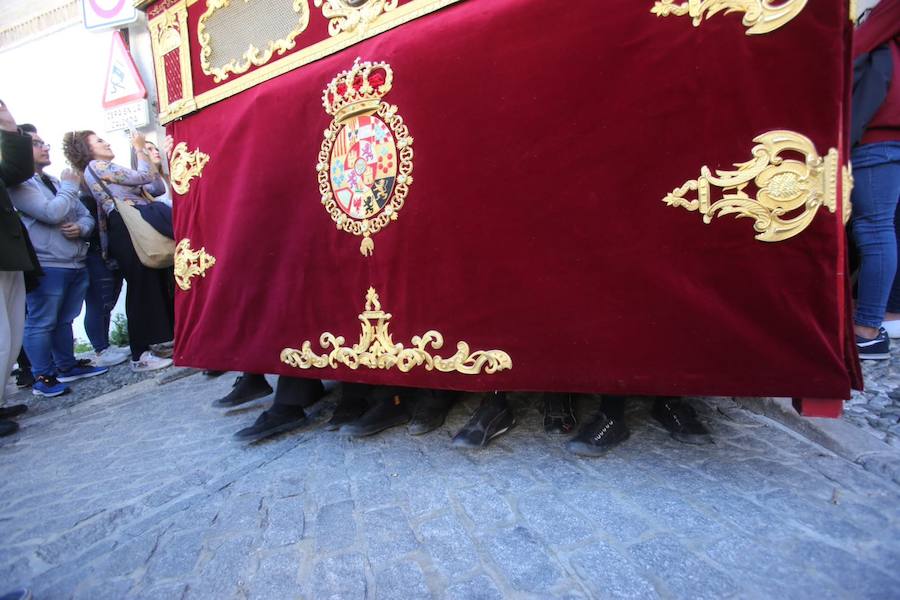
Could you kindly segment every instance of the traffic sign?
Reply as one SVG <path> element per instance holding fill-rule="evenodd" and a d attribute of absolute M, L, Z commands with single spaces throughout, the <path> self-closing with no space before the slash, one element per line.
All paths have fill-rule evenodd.
<path fill-rule="evenodd" d="M 137 18 L 137 12 L 131 0 L 82 0 L 83 21 L 86 29 L 91 30 L 102 30 L 129 24 L 134 22 Z"/>
<path fill-rule="evenodd" d="M 116 31 L 112 35 L 112 41 L 103 95 L 102 106 L 108 109 L 141 99 L 146 98 L 147 93 L 134 61 L 124 42 L 120 32 Z"/>

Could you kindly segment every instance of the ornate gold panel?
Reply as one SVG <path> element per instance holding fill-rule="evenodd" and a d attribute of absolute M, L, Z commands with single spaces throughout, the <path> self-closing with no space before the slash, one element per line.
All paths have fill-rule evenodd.
<path fill-rule="evenodd" d="M 191 289 L 191 279 L 198 276 L 205 277 L 206 272 L 216 263 L 215 257 L 207 253 L 203 246 L 198 250 L 190 249 L 190 239 L 184 238 L 176 246 L 174 257 L 174 274 L 176 283 L 181 290 L 187 291 Z"/>
<path fill-rule="evenodd" d="M 783 241 L 801 233 L 809 224 L 823 204 L 832 214 L 836 211 L 839 176 L 843 176 L 845 184 L 843 191 L 845 211 L 849 203 L 849 188 L 853 185 L 846 185 L 849 173 L 838 168 L 838 150 L 832 148 L 824 158 L 820 157 L 812 143 L 806 136 L 791 131 L 777 130 L 756 137 L 753 141 L 757 143 L 751 150 L 752 159 L 743 163 L 736 163 L 737 170 L 717 170 L 714 176 L 708 166 L 702 166 L 700 177 L 686 182 L 662 199 L 668 205 L 699 212 L 708 225 L 714 217 L 734 214 L 737 218 L 748 217 L 753 219 L 757 240 L 768 242 Z M 722 197 L 714 201 L 715 188 L 720 188 Z M 800 159 L 788 158 L 791 154 Z"/>
<path fill-rule="evenodd" d="M 329 35 L 334 36 L 342 33 L 363 34 L 374 21 L 384 13 L 397 8 L 398 0 L 314 0 L 315 7 L 321 7 L 324 17 L 329 18 Z"/>
<path fill-rule="evenodd" d="M 210 157 L 198 149 L 188 152 L 186 143 L 180 142 L 174 147 L 170 163 L 170 179 L 174 190 L 180 194 L 185 195 L 189 190 L 190 184 L 190 180 L 195 177 L 201 177 L 204 168 L 208 162 Z"/>
<path fill-rule="evenodd" d="M 200 60 L 203 72 L 214 77 L 214 81 L 219 82 L 229 77 L 229 73 L 242 74 L 254 66 L 261 66 L 268 62 L 276 53 L 280 55 L 296 46 L 296 38 L 306 30 L 310 18 L 308 0 L 294 0 L 290 5 L 284 0 L 207 0 L 207 11 L 200 17 L 197 27 L 198 40 L 201 47 Z"/>
<path fill-rule="evenodd" d="M 769 33 L 783 26 L 799 14 L 806 5 L 808 0 L 783 0 L 779 3 L 768 0 L 690 0 L 679 2 L 675 0 L 657 0 L 650 11 L 657 16 L 690 16 L 695 27 L 700 25 L 704 18 L 708 19 L 718 13 L 744 12 L 743 25 L 748 28 L 747 35 Z"/>
<path fill-rule="evenodd" d="M 370 287 L 366 296 L 365 309 L 359 316 L 362 329 L 358 343 L 351 346 L 344 346 L 345 338 L 326 332 L 321 335 L 319 341 L 322 348 L 333 348 L 329 353 L 319 355 L 314 352 L 309 341 L 304 341 L 300 349 L 285 348 L 280 355 L 280 361 L 300 369 L 335 367 L 342 365 L 355 369 L 362 367 L 386 370 L 396 368 L 402 372 L 407 372 L 421 365 L 428 371 L 457 372 L 465 374 L 493 373 L 513 368 L 510 356 L 502 350 L 470 351 L 468 343 L 458 341 L 456 353 L 446 358 L 429 353 L 429 348 L 439 350 L 444 344 L 443 335 L 433 329 L 411 339 L 412 347 L 407 348 L 402 344 L 393 342 L 389 328 L 390 314 L 382 311 L 378 295 L 374 288 Z"/>
<path fill-rule="evenodd" d="M 187 21 L 187 3 L 181 0 L 148 23 L 153 51 L 159 101 L 160 119 L 162 124 L 198 109 L 194 98 L 190 60 L 190 48 Z M 167 63 L 173 68 L 167 70 Z"/>

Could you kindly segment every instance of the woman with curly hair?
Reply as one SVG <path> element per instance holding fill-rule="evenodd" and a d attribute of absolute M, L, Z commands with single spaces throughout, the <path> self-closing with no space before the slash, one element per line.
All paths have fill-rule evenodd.
<path fill-rule="evenodd" d="M 91 131 L 73 131 L 65 134 L 63 142 L 64 154 L 72 166 L 83 173 L 86 186 L 97 202 L 100 239 L 103 256 L 116 261 L 126 280 L 126 310 L 133 371 L 147 371 L 167 367 L 172 363 L 171 359 L 158 356 L 151 352 L 151 345 L 170 343 L 174 336 L 174 280 L 172 268 L 155 269 L 144 266 L 138 257 L 123 219 L 116 209 L 115 200 L 134 206 L 156 230 L 171 238 L 173 234 L 170 207 L 151 198 L 166 192 L 165 182 L 148 156 L 143 135 L 138 133 L 131 139 L 137 158 L 137 169 L 130 169 L 113 163 L 115 156 L 108 143 Z"/>

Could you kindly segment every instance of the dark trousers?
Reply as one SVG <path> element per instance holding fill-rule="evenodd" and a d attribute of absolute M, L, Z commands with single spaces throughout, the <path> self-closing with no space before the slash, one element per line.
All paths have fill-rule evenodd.
<path fill-rule="evenodd" d="M 111 211 L 108 221 L 108 239 L 110 256 L 117 261 L 126 282 L 126 312 L 132 360 L 139 360 L 142 353 L 148 350 L 150 345 L 170 341 L 174 339 L 174 276 L 172 268 L 156 269 L 145 267 L 140 261 L 134 249 L 125 224 L 118 212 Z"/>
<path fill-rule="evenodd" d="M 100 352 L 110 346 L 109 339 L 110 316 L 120 294 L 123 279 L 120 271 L 109 269 L 100 252 L 92 249 L 85 258 L 89 276 L 89 285 L 85 299 L 84 327 L 87 335 L 95 351 Z"/>
<path fill-rule="evenodd" d="M 276 411 L 281 407 L 287 407 L 304 409 L 316 403 L 324 393 L 324 388 L 321 380 L 286 376 L 282 375 L 278 378 L 273 406 Z"/>

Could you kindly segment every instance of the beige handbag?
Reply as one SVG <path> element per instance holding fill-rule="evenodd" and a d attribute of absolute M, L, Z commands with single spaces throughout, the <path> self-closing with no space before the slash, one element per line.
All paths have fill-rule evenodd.
<path fill-rule="evenodd" d="M 102 180 L 89 166 L 88 169 L 102 187 L 107 195 L 112 198 L 116 209 L 119 213 L 127 229 L 136 253 L 141 263 L 148 268 L 160 269 L 174 266 L 175 241 L 162 234 L 143 218 L 139 210 L 132 205 L 120 200 L 115 197 Z"/>

